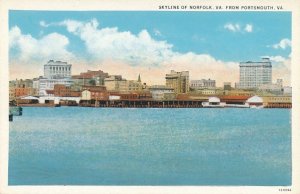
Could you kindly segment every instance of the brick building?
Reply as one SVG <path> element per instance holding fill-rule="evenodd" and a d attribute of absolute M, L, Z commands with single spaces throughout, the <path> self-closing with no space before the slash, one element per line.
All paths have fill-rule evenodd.
<path fill-rule="evenodd" d="M 61 84 L 56 84 L 54 87 L 54 96 L 67 97 L 79 97 L 81 96 L 81 92 L 79 91 L 75 91 L 71 88 L 73 87 L 63 85 Z"/>

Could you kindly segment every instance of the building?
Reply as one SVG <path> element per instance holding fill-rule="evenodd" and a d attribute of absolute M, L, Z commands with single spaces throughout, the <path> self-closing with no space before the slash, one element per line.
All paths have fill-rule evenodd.
<path fill-rule="evenodd" d="M 283 79 L 277 79 L 276 83 L 266 84 L 262 85 L 258 87 L 258 92 L 259 92 L 263 95 L 269 94 L 276 95 L 284 95 Z"/>
<path fill-rule="evenodd" d="M 121 75 L 113 75 L 106 78 L 105 77 L 104 84 L 108 91 L 127 92 L 137 91 L 141 91 L 143 89 L 143 85 L 141 81 L 140 75 L 139 74 L 138 80 L 129 80 L 123 79 Z"/>
<path fill-rule="evenodd" d="M 138 95 L 137 93 L 128 92 L 124 93 L 117 93 L 113 92 L 115 93 L 110 93 L 109 100 L 137 100 L 139 96 Z"/>
<path fill-rule="evenodd" d="M 272 66 L 271 62 L 269 58 L 262 58 L 262 62 L 254 62 L 250 61 L 246 62 L 240 62 L 240 78 L 239 82 L 238 87 L 244 89 L 255 89 L 262 85 L 267 84 L 271 84 L 272 82 Z"/>
<path fill-rule="evenodd" d="M 201 89 L 203 90 L 199 90 L 199 93 L 203 95 L 215 95 L 219 93 L 218 90 L 214 89 Z"/>
<path fill-rule="evenodd" d="M 107 91 L 105 86 L 82 86 L 82 90 L 86 90 L 101 91 Z"/>
<path fill-rule="evenodd" d="M 36 91 L 33 87 L 33 80 L 29 79 L 19 79 L 21 80 L 15 79 L 17 80 L 13 80 L 9 81 L 9 99 L 10 101 L 14 100 L 19 97 L 23 96 L 32 95 L 36 95 Z"/>
<path fill-rule="evenodd" d="M 13 87 L 9 87 L 9 101 L 12 101 L 16 99 L 15 90 L 15 88 Z"/>
<path fill-rule="evenodd" d="M 283 89 L 282 85 L 275 83 L 277 84 L 270 83 L 272 84 L 265 84 L 258 87 L 258 91 L 262 93 L 263 94 L 268 93 L 266 94 L 282 95 L 283 95 Z"/>
<path fill-rule="evenodd" d="M 226 90 L 231 90 L 232 89 L 231 84 L 231 82 L 224 82 L 224 86 L 223 89 Z"/>
<path fill-rule="evenodd" d="M 54 96 L 67 97 L 79 97 L 81 96 L 81 92 L 80 91 L 76 91 L 70 86 L 68 86 L 60 84 L 56 84 L 54 87 Z"/>
<path fill-rule="evenodd" d="M 174 92 L 174 89 L 163 85 L 154 85 L 150 87 L 149 86 L 149 90 L 151 94 L 153 99 L 156 100 L 170 100 L 175 99 L 176 96 Z"/>
<path fill-rule="evenodd" d="M 9 81 L 9 87 L 22 88 L 32 88 L 33 86 L 33 80 L 29 79 L 24 79 L 26 80 L 20 79 L 21 80 L 16 79 L 16 80 Z"/>
<path fill-rule="evenodd" d="M 109 99 L 109 95 L 107 91 L 102 91 L 90 89 L 88 90 L 86 90 L 82 91 L 81 96 L 81 100 L 107 100 Z"/>
<path fill-rule="evenodd" d="M 234 89 L 230 90 L 226 90 L 224 91 L 224 95 L 237 96 L 246 96 L 250 97 L 248 96 L 253 96 L 255 95 L 255 91 L 251 90 L 243 90 L 237 89 Z"/>
<path fill-rule="evenodd" d="M 35 95 L 35 89 L 31 87 L 26 88 L 20 87 L 22 88 L 15 88 L 15 95 L 16 99 L 18 97 L 28 96 Z"/>
<path fill-rule="evenodd" d="M 200 80 L 191 80 L 190 84 L 190 88 L 195 90 L 207 88 L 215 88 L 216 86 L 216 82 L 215 80 L 207 79 L 202 79 Z"/>
<path fill-rule="evenodd" d="M 283 95 L 290 96 L 292 96 L 292 87 L 288 86 L 284 86 L 286 87 L 283 87 Z"/>
<path fill-rule="evenodd" d="M 269 108 L 291 108 L 292 106 L 292 97 L 290 96 L 264 96 L 263 99 L 263 103 L 264 107 Z"/>
<path fill-rule="evenodd" d="M 261 97 L 257 96 L 253 96 L 249 98 L 248 98 L 246 102 L 248 104 L 249 104 L 250 107 L 262 107 L 263 105 L 263 99 Z"/>
<path fill-rule="evenodd" d="M 59 61 L 49 60 L 47 64 L 44 65 L 44 77 L 49 79 L 62 78 L 70 78 L 71 76 L 71 71 L 72 65 L 65 62 Z"/>
<path fill-rule="evenodd" d="M 53 79 L 43 78 L 39 78 L 34 85 L 38 91 L 38 95 L 41 96 L 47 96 L 47 94 L 46 90 L 54 90 L 54 86 L 57 85 L 64 85 L 68 87 L 70 87 L 72 84 L 73 83 L 71 79 L 69 78 Z"/>
<path fill-rule="evenodd" d="M 143 88 L 143 86 L 141 82 L 140 81 L 132 80 L 127 80 L 126 84 L 127 90 L 128 91 L 141 91 Z"/>
<path fill-rule="evenodd" d="M 80 75 L 73 75 L 72 78 L 74 86 L 76 86 L 80 87 L 84 85 L 87 86 L 87 85 L 96 86 L 104 85 L 104 80 L 109 77 L 108 73 L 106 73 L 100 70 L 96 71 L 87 70 L 89 71 L 80 73 Z"/>
<path fill-rule="evenodd" d="M 82 100 L 108 100 L 109 96 L 109 93 L 107 91 L 105 86 L 82 86 L 81 99 Z"/>
<path fill-rule="evenodd" d="M 216 107 L 222 108 L 220 107 L 225 107 L 226 103 L 222 102 L 221 102 L 220 98 L 216 97 L 209 97 L 207 102 L 202 102 L 202 106 L 205 107 L 214 107 L 218 108 Z"/>
<path fill-rule="evenodd" d="M 281 87 L 283 87 L 283 79 L 277 79 L 276 84 Z"/>
<path fill-rule="evenodd" d="M 27 87 L 20 87 L 14 88 L 16 87 L 10 87 L 9 90 L 9 100 L 12 101 L 17 99 L 17 98 L 26 96 L 33 95 L 33 96 L 36 95 L 36 90 L 34 88 L 30 87 L 26 88 Z"/>
<path fill-rule="evenodd" d="M 59 84 L 60 85 L 64 85 L 68 87 L 72 85 L 74 83 L 73 82 L 71 78 L 71 69 L 72 65 L 67 63 L 68 62 L 55 61 L 51 60 L 46 64 L 44 66 L 44 77 L 39 77 L 38 79 L 34 79 L 33 82 L 33 87 L 38 91 L 38 95 L 41 96 L 46 96 L 51 95 L 46 91 L 50 91 L 54 90 L 54 86 Z"/>
<path fill-rule="evenodd" d="M 227 104 L 245 104 L 246 102 L 249 98 L 249 96 L 244 96 L 228 95 L 223 95 L 221 96 L 220 97 L 221 101 L 226 103 Z"/>
<path fill-rule="evenodd" d="M 173 88 L 175 93 L 185 93 L 189 92 L 189 71 L 175 72 L 177 71 L 171 70 L 171 72 L 165 76 L 166 80 L 166 86 L 172 88 Z"/>
<path fill-rule="evenodd" d="M 107 90 L 110 91 L 116 91 L 125 90 L 126 80 L 121 77 L 123 76 L 119 75 L 113 75 L 109 76 L 110 77 L 104 79 L 104 85 L 105 85 Z"/>

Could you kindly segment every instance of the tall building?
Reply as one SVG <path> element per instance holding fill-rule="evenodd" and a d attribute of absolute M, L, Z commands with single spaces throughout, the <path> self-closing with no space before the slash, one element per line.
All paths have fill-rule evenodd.
<path fill-rule="evenodd" d="M 70 78 L 71 76 L 71 71 L 72 65 L 65 62 L 59 61 L 49 60 L 47 64 L 44 65 L 44 77 L 49 79 L 62 78 Z"/>
<path fill-rule="evenodd" d="M 199 89 L 210 88 L 215 88 L 216 86 L 216 82 L 215 80 L 207 79 L 203 79 L 199 80 L 191 80 L 190 85 L 190 87 L 193 89 L 197 89 L 195 90 Z"/>
<path fill-rule="evenodd" d="M 240 81 L 238 85 L 239 88 L 246 89 L 253 89 L 257 88 L 262 85 L 267 84 L 271 84 L 272 82 L 272 66 L 271 62 L 269 58 L 262 58 L 262 62 L 254 62 L 250 61 L 246 62 L 240 62 Z"/>
<path fill-rule="evenodd" d="M 33 87 L 37 89 L 38 91 L 38 95 L 41 96 L 46 96 L 48 95 L 47 90 L 54 90 L 54 86 L 57 84 L 61 84 L 67 86 L 71 86 L 73 82 L 71 79 L 71 69 L 72 65 L 65 62 L 51 60 L 46 64 L 44 66 L 44 77 L 40 77 L 37 79 L 33 80 Z"/>
<path fill-rule="evenodd" d="M 175 93 L 185 93 L 189 92 L 189 71 L 175 72 L 177 71 L 171 70 L 170 74 L 166 74 L 166 86 L 172 88 L 173 88 Z"/>

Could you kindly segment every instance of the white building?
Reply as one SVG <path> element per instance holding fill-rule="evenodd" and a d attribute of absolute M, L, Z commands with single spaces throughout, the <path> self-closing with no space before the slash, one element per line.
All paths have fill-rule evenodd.
<path fill-rule="evenodd" d="M 71 64 L 67 64 L 67 62 L 55 61 L 51 60 L 46 64 L 44 66 L 44 77 L 39 77 L 39 79 L 34 79 L 33 82 L 33 88 L 37 89 L 39 97 L 40 96 L 48 96 L 46 90 L 52 90 L 54 89 L 54 85 L 59 84 L 61 84 L 67 86 L 71 86 L 73 82 L 72 83 L 71 76 Z"/>
<path fill-rule="evenodd" d="M 249 98 L 248 98 L 246 102 L 248 105 L 249 103 L 250 108 L 258 107 L 261 108 L 263 107 L 263 99 L 261 97 L 257 96 L 253 96 Z"/>
<path fill-rule="evenodd" d="M 226 106 L 226 103 L 222 102 L 221 102 L 220 98 L 216 97 L 209 97 L 207 102 L 202 102 L 202 106 L 205 107 L 214 107 L 218 108 L 217 107 L 221 108 Z"/>
<path fill-rule="evenodd" d="M 71 71 L 72 65 L 67 63 L 68 62 L 57 61 L 51 60 L 46 64 L 44 66 L 44 77 L 47 78 L 51 79 L 56 78 L 70 78 L 71 76 Z"/>
<path fill-rule="evenodd" d="M 39 96 L 46 96 L 47 94 L 46 90 L 53 90 L 55 85 L 57 84 L 61 84 L 67 86 L 71 86 L 73 82 L 72 81 L 71 79 L 66 78 L 58 79 L 54 79 L 40 78 L 38 81 L 38 88 L 37 88 L 39 92 L 38 93 Z"/>
<path fill-rule="evenodd" d="M 216 82 L 215 80 L 207 79 L 203 79 L 199 80 L 191 80 L 190 85 L 190 86 L 192 89 L 196 89 L 197 91 L 197 89 L 210 88 L 215 88 L 216 86 Z"/>
<path fill-rule="evenodd" d="M 272 84 L 265 84 L 258 87 L 259 91 L 261 91 L 270 93 L 278 95 L 282 95 L 283 94 L 283 90 L 282 86 L 276 83 L 277 84 L 270 83 Z"/>
<path fill-rule="evenodd" d="M 292 87 L 288 86 L 284 86 L 286 87 L 283 87 L 283 94 L 285 95 L 292 96 Z"/>
<path fill-rule="evenodd" d="M 262 85 L 267 84 L 271 84 L 272 82 L 272 66 L 271 61 L 267 58 L 262 58 L 262 62 L 254 62 L 250 61 L 246 62 L 241 62 L 239 66 L 240 66 L 240 77 L 239 88 L 246 89 L 254 89 Z"/>

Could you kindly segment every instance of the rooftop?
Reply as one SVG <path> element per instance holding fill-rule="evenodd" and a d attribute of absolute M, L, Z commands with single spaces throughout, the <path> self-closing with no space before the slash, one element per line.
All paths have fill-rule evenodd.
<path fill-rule="evenodd" d="M 46 66 L 50 66 L 55 65 L 55 66 L 59 65 L 66 66 L 66 65 L 71 66 L 71 64 L 69 64 L 66 62 L 58 61 L 50 60 L 47 62 L 48 63 L 44 65 Z"/>

